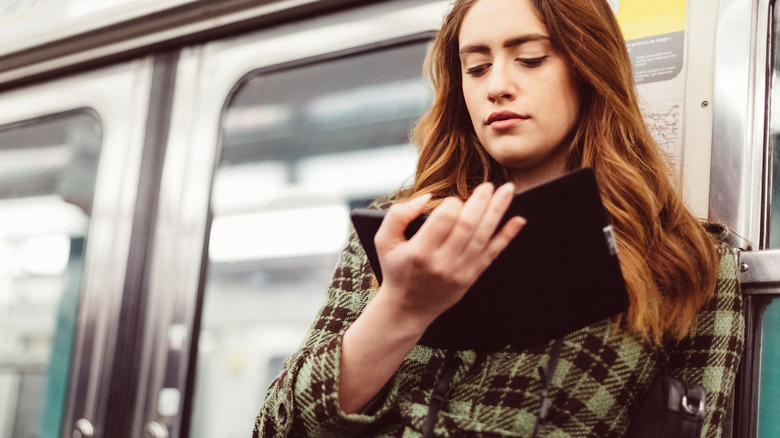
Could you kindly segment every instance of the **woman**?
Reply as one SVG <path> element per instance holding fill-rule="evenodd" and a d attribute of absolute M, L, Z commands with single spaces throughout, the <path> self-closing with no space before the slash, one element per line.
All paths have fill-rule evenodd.
<path fill-rule="evenodd" d="M 742 302 L 737 290 L 735 261 L 725 245 L 716 241 L 726 232 L 710 224 L 710 232 L 685 209 L 672 183 L 672 171 L 648 131 L 639 112 L 628 55 L 616 20 L 606 0 L 457 0 L 437 36 L 426 63 L 436 90 L 434 104 L 414 131 L 421 152 L 414 185 L 380 206 L 392 205 L 376 240 L 385 280 L 377 290 L 363 250 L 353 234 L 336 270 L 328 297 L 302 348 L 286 362 L 285 369 L 272 385 L 256 422 L 255 436 L 573 436 L 624 437 L 651 381 L 664 374 L 702 385 L 708 392 L 703 437 L 720 437 L 742 347 Z M 544 183 L 580 166 L 595 170 L 610 221 L 617 234 L 620 262 L 632 303 L 625 314 L 574 332 L 557 341 L 523 351 L 507 347 L 500 352 L 446 351 L 415 345 L 429 323 L 458 300 L 525 223 L 516 217 L 495 231 L 513 193 Z M 406 225 L 423 211 L 432 213 L 421 230 L 409 241 L 402 236 Z M 547 415 L 539 415 L 544 389 L 550 397 Z"/>

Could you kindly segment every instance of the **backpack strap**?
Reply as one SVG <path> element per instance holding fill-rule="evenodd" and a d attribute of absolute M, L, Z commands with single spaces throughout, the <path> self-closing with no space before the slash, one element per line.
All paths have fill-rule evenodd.
<path fill-rule="evenodd" d="M 535 426 L 531 438 L 536 438 L 540 424 L 544 422 L 549 412 L 549 408 L 551 403 L 550 392 L 552 381 L 564 342 L 562 337 L 555 339 L 550 352 L 546 371 L 540 366 L 538 370 L 544 384 L 541 391 L 541 399 L 540 408 Z"/>
<path fill-rule="evenodd" d="M 423 438 L 429 438 L 433 436 L 433 432 L 438 418 L 438 414 L 446 398 L 450 383 L 456 372 L 460 363 L 456 356 L 455 351 L 449 350 L 446 354 L 444 362 L 445 367 L 438 380 L 431 396 L 429 403 L 429 408 L 427 416 L 423 426 Z"/>

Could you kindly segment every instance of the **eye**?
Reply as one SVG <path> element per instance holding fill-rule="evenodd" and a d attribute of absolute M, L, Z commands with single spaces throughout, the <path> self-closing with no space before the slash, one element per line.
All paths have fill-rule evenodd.
<path fill-rule="evenodd" d="M 542 57 L 528 58 L 518 58 L 515 60 L 527 67 L 532 68 L 540 66 L 545 60 L 548 56 L 540 56 Z"/>
<path fill-rule="evenodd" d="M 481 76 L 486 72 L 490 65 L 491 64 L 483 64 L 473 67 L 467 68 L 465 73 L 472 76 L 477 77 Z"/>

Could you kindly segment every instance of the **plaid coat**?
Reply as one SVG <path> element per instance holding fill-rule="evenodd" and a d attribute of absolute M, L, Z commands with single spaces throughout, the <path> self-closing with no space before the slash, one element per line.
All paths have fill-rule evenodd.
<path fill-rule="evenodd" d="M 567 335 L 552 380 L 552 404 L 546 420 L 539 428 L 539 437 L 624 437 L 650 383 L 660 375 L 669 374 L 703 386 L 707 392 L 706 418 L 702 437 L 720 437 L 743 347 L 744 327 L 741 297 L 736 279 L 736 260 L 727 245 L 720 243 L 721 260 L 716 295 L 700 312 L 689 337 L 683 341 L 660 348 L 649 346 L 615 328 L 610 319 Z M 371 415 L 343 413 L 337 401 L 341 336 L 373 297 L 372 274 L 361 245 L 353 233 L 336 269 L 324 305 L 300 349 L 285 362 L 284 370 L 271 385 L 255 424 L 253 437 L 419 437 L 428 411 L 428 404 L 434 387 L 444 368 L 445 351 L 418 345 L 413 349 L 385 388 Z M 551 343 L 520 351 L 509 348 L 490 354 L 462 351 L 455 352 L 458 365 L 434 430 L 436 437 L 528 437 L 533 431 L 539 409 L 543 382 L 538 369 L 547 367 Z M 724 239 L 727 231 L 721 227 L 718 238 Z"/>

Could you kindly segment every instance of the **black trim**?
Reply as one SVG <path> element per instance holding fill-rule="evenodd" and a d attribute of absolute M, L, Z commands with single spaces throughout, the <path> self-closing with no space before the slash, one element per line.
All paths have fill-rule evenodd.
<path fill-rule="evenodd" d="M 83 107 L 65 111 L 64 111 L 33 118 L 21 120 L 2 125 L 0 125 L 0 132 L 32 126 L 45 122 L 67 118 L 71 116 L 83 114 L 94 118 L 103 127 L 103 121 L 99 113 L 92 108 L 88 107 Z M 0 145 L 0 149 L 9 149 L 9 147 Z M 10 149 L 16 149 L 15 145 Z"/>
<path fill-rule="evenodd" d="M 222 109 L 223 113 L 231 103 L 234 96 L 241 87 L 249 81 L 261 75 L 280 72 L 306 66 L 323 63 L 371 52 L 379 51 L 416 43 L 420 43 L 434 38 L 437 32 L 435 31 L 425 31 L 416 33 L 339 50 L 293 60 L 256 69 L 247 73 L 238 80 L 236 84 L 231 90 Z"/>
<path fill-rule="evenodd" d="M 208 274 L 209 259 L 208 256 L 208 246 L 213 218 L 213 213 L 210 206 L 207 218 L 205 235 L 204 240 L 204 250 L 202 254 L 200 274 L 198 281 L 198 288 L 195 305 L 195 310 L 193 319 L 192 336 L 190 337 L 189 354 L 187 369 L 186 383 L 183 395 L 184 401 L 180 426 L 180 438 L 189 438 L 195 390 L 195 381 L 197 373 L 198 349 L 199 337 L 202 319 L 202 314 L 205 291 L 205 286 Z"/>
<path fill-rule="evenodd" d="M 146 313 L 148 305 L 148 297 L 151 257 L 154 239 L 160 185 L 170 121 L 174 83 L 178 53 L 172 52 L 159 55 L 155 58 L 139 180 L 127 266 L 117 333 L 110 388 L 106 406 L 105 422 L 102 435 L 108 437 L 131 437 L 136 403 L 139 391 L 144 328 L 147 322 Z"/>
<path fill-rule="evenodd" d="M 428 413 L 422 428 L 422 438 L 429 438 L 433 436 L 436 423 L 438 419 L 438 414 L 445 402 L 450 384 L 455 374 L 461 363 L 454 350 L 447 350 L 444 360 L 444 368 L 430 396 Z"/>
<path fill-rule="evenodd" d="M 564 338 L 560 337 L 555 339 L 551 347 L 546 371 L 541 367 L 537 368 L 544 385 L 540 394 L 540 408 L 531 438 L 537 437 L 540 425 L 546 421 L 552 401 L 550 395 L 552 384 L 552 380 L 560 357 L 561 351 L 564 345 Z"/>
<path fill-rule="evenodd" d="M 778 19 L 777 15 L 776 0 L 771 0 L 769 5 L 767 47 L 767 62 L 765 72 L 765 85 L 764 94 L 765 98 L 764 109 L 765 117 L 764 121 L 763 144 L 764 154 L 762 166 L 762 187 L 760 212 L 759 249 L 769 249 L 770 237 L 770 224 L 772 197 L 771 180 L 773 176 L 773 150 L 775 146 L 772 135 L 771 123 L 772 119 L 772 93 L 776 58 L 775 53 L 778 47 L 776 43 Z M 780 113 L 775 116 L 780 117 Z"/>

